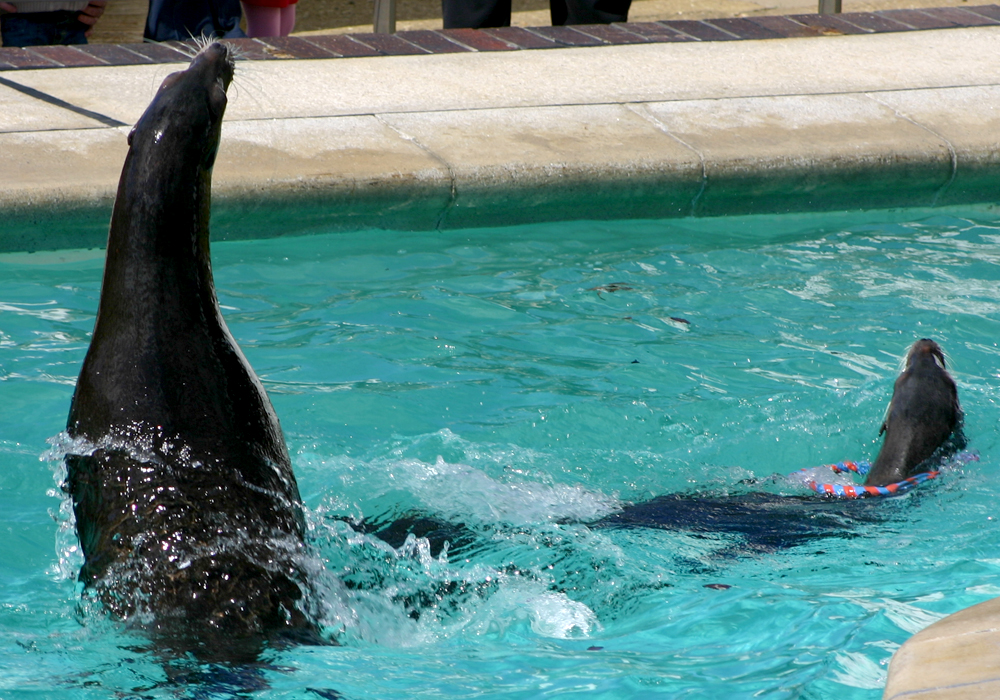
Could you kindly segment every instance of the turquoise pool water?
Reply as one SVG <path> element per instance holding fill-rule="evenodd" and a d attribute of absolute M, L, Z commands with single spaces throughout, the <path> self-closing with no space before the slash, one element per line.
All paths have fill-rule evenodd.
<path fill-rule="evenodd" d="M 1000 368 L 1000 216 L 988 207 L 961 211 L 559 224 L 436 233 L 362 232 L 213 244 L 216 284 L 228 325 L 268 389 L 284 428 L 309 516 L 327 625 L 343 646 L 273 649 L 252 669 L 183 669 L 165 664 L 138 638 L 80 602 L 73 531 L 57 487 L 59 461 L 40 458 L 63 426 L 99 297 L 102 251 L 0 255 L 0 698 L 537 698 L 573 694 L 590 698 L 878 698 L 892 652 L 910 635 L 943 615 L 1000 594 L 1000 480 L 995 472 Z M 967 436 L 982 459 L 878 507 L 879 520 L 777 552 L 748 548 L 737 536 L 688 531 L 599 529 L 586 526 L 626 502 L 672 492 L 745 493 L 746 482 L 830 462 L 875 456 L 880 422 L 906 347 L 925 335 L 943 344 L 965 408 Z M 465 524 L 475 543 L 441 556 L 416 539 L 396 549 L 352 529 L 346 518 L 390 518 L 408 511 Z M 777 478 L 766 485 L 771 492 L 803 494 L 800 485 Z"/>

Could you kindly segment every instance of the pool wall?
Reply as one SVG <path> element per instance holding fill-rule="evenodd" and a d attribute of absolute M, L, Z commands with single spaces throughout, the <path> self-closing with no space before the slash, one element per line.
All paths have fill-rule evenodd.
<path fill-rule="evenodd" d="M 219 239 L 298 234 L 314 230 L 455 228 L 567 219 L 671 217 L 950 205 L 996 200 L 1000 171 L 1000 75 L 1000 25 L 911 32 L 747 41 L 649 44 L 544 50 L 241 63 L 230 100 L 215 177 L 214 235 Z M 7 108 L 0 115 L 0 250 L 11 251 L 102 245 L 125 148 L 126 134 L 174 64 L 6 70 L 0 96 Z"/>

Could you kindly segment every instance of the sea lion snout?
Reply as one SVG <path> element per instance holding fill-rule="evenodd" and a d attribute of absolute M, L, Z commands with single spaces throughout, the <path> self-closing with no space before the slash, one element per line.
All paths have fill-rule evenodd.
<path fill-rule="evenodd" d="M 939 345 L 931 339 L 924 338 L 915 342 L 908 353 L 906 363 L 908 368 L 915 362 L 921 360 L 929 360 L 933 362 L 942 369 L 946 369 L 946 364 L 943 351 Z"/>
<path fill-rule="evenodd" d="M 232 81 L 235 70 L 234 56 L 232 50 L 226 45 L 220 42 L 214 42 L 201 50 L 195 57 L 187 70 L 204 74 L 211 79 L 218 79 L 222 81 L 224 90 L 228 89 Z"/>
<path fill-rule="evenodd" d="M 208 90 L 213 99 L 218 99 L 217 93 L 222 93 L 223 100 L 235 73 L 235 65 L 232 51 L 224 44 L 216 42 L 200 50 L 186 69 L 169 74 L 162 82 L 153 103 L 161 99 L 162 93 L 175 92 L 182 92 L 189 95 L 195 94 L 201 89 Z"/>

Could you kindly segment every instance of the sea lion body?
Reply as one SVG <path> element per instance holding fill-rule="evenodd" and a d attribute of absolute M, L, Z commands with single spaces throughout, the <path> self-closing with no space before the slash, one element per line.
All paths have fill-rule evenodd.
<path fill-rule="evenodd" d="M 277 417 L 262 385 L 224 323 L 215 294 L 209 251 L 210 176 L 219 144 L 227 88 L 233 76 L 233 60 L 226 46 L 213 44 L 200 51 L 187 70 L 169 75 L 132 132 L 112 217 L 100 303 L 93 336 L 73 396 L 66 432 L 84 446 L 67 457 L 67 489 L 72 497 L 84 563 L 79 577 L 115 615 L 173 634 L 217 635 L 229 641 L 315 627 L 301 609 L 304 585 L 300 564 L 305 530 L 298 489 Z"/>
<path fill-rule="evenodd" d="M 737 537 L 728 553 L 771 552 L 806 544 L 829 537 L 853 537 L 856 527 L 869 527 L 880 522 L 881 515 L 870 504 L 862 500 L 840 501 L 757 492 L 723 495 L 684 493 L 666 494 L 642 502 L 626 505 L 619 511 L 592 523 L 591 527 L 622 529 L 646 528 L 688 532 L 697 537 Z"/>
<path fill-rule="evenodd" d="M 895 382 L 893 394 L 880 434 L 885 433 L 884 442 L 864 484 L 871 486 L 883 486 L 900 481 L 922 471 L 928 471 L 922 465 L 933 457 L 943 455 L 938 451 L 954 452 L 966 446 L 962 430 L 962 413 L 955 384 L 947 371 L 943 352 L 938 344 L 929 339 L 920 339 L 912 345 L 907 355 L 905 368 Z"/>

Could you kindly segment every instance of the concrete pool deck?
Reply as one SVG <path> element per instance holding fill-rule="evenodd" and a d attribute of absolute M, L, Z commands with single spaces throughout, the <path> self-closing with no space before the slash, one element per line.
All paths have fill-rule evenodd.
<path fill-rule="evenodd" d="M 961 9 L 969 26 L 917 12 L 909 21 L 941 27 L 908 32 L 902 14 L 819 20 L 803 16 L 796 29 L 773 18 L 772 29 L 784 28 L 787 38 L 746 38 L 756 30 L 744 23 L 643 23 L 604 30 L 593 28 L 581 38 L 564 32 L 411 33 L 408 39 L 346 38 L 241 43 L 251 60 L 240 64 L 229 104 L 214 179 L 214 237 L 233 238 L 369 227 L 426 229 L 525 223 L 550 219 L 666 217 L 945 205 L 996 201 L 1000 188 L 1000 6 Z M 169 46 L 94 46 L 86 52 L 55 47 L 34 52 L 0 48 L 0 252 L 103 246 L 128 134 L 163 79 L 185 58 Z M 1000 687 L 1000 602 L 992 601 L 931 626 L 901 648 L 891 665 L 886 699 L 993 698 Z M 304 52 L 330 56 L 334 46 L 355 56 L 306 59 Z M 525 42 L 553 46 L 560 36 L 563 48 L 520 50 Z"/>
<path fill-rule="evenodd" d="M 696 40 L 706 23 L 664 23 L 622 25 L 654 38 L 647 42 L 609 44 L 581 33 L 588 46 L 516 51 L 510 34 L 467 31 L 462 47 L 413 48 L 422 54 L 241 62 L 229 103 L 215 176 L 216 234 L 224 238 L 299 232 L 320 228 L 450 228 L 521 223 L 558 218 L 628 218 L 922 206 L 992 201 L 1000 171 L 1000 6 L 960 10 L 983 25 L 913 31 L 863 30 L 832 17 L 844 30 L 819 31 L 800 15 L 801 38 L 737 39 L 733 23 L 725 40 Z M 0 207 L 7 213 L 0 232 L 0 251 L 101 245 L 126 145 L 125 136 L 162 81 L 185 57 L 162 45 L 132 45 L 134 64 L 55 67 L 59 46 L 13 66 L 20 49 L 0 49 Z M 243 43 L 249 57 L 291 57 L 280 41 Z M 87 60 L 102 63 L 127 48 L 93 45 Z M 431 44 L 443 34 L 413 32 L 401 36 Z M 310 36 L 315 55 L 330 55 L 331 44 Z M 558 36 L 551 26 L 528 36 L 532 42 Z M 368 34 L 351 46 L 375 45 L 379 37 Z M 301 56 L 303 38 L 284 45 Z M 889 24 L 888 17 L 869 14 L 867 22 Z"/>

